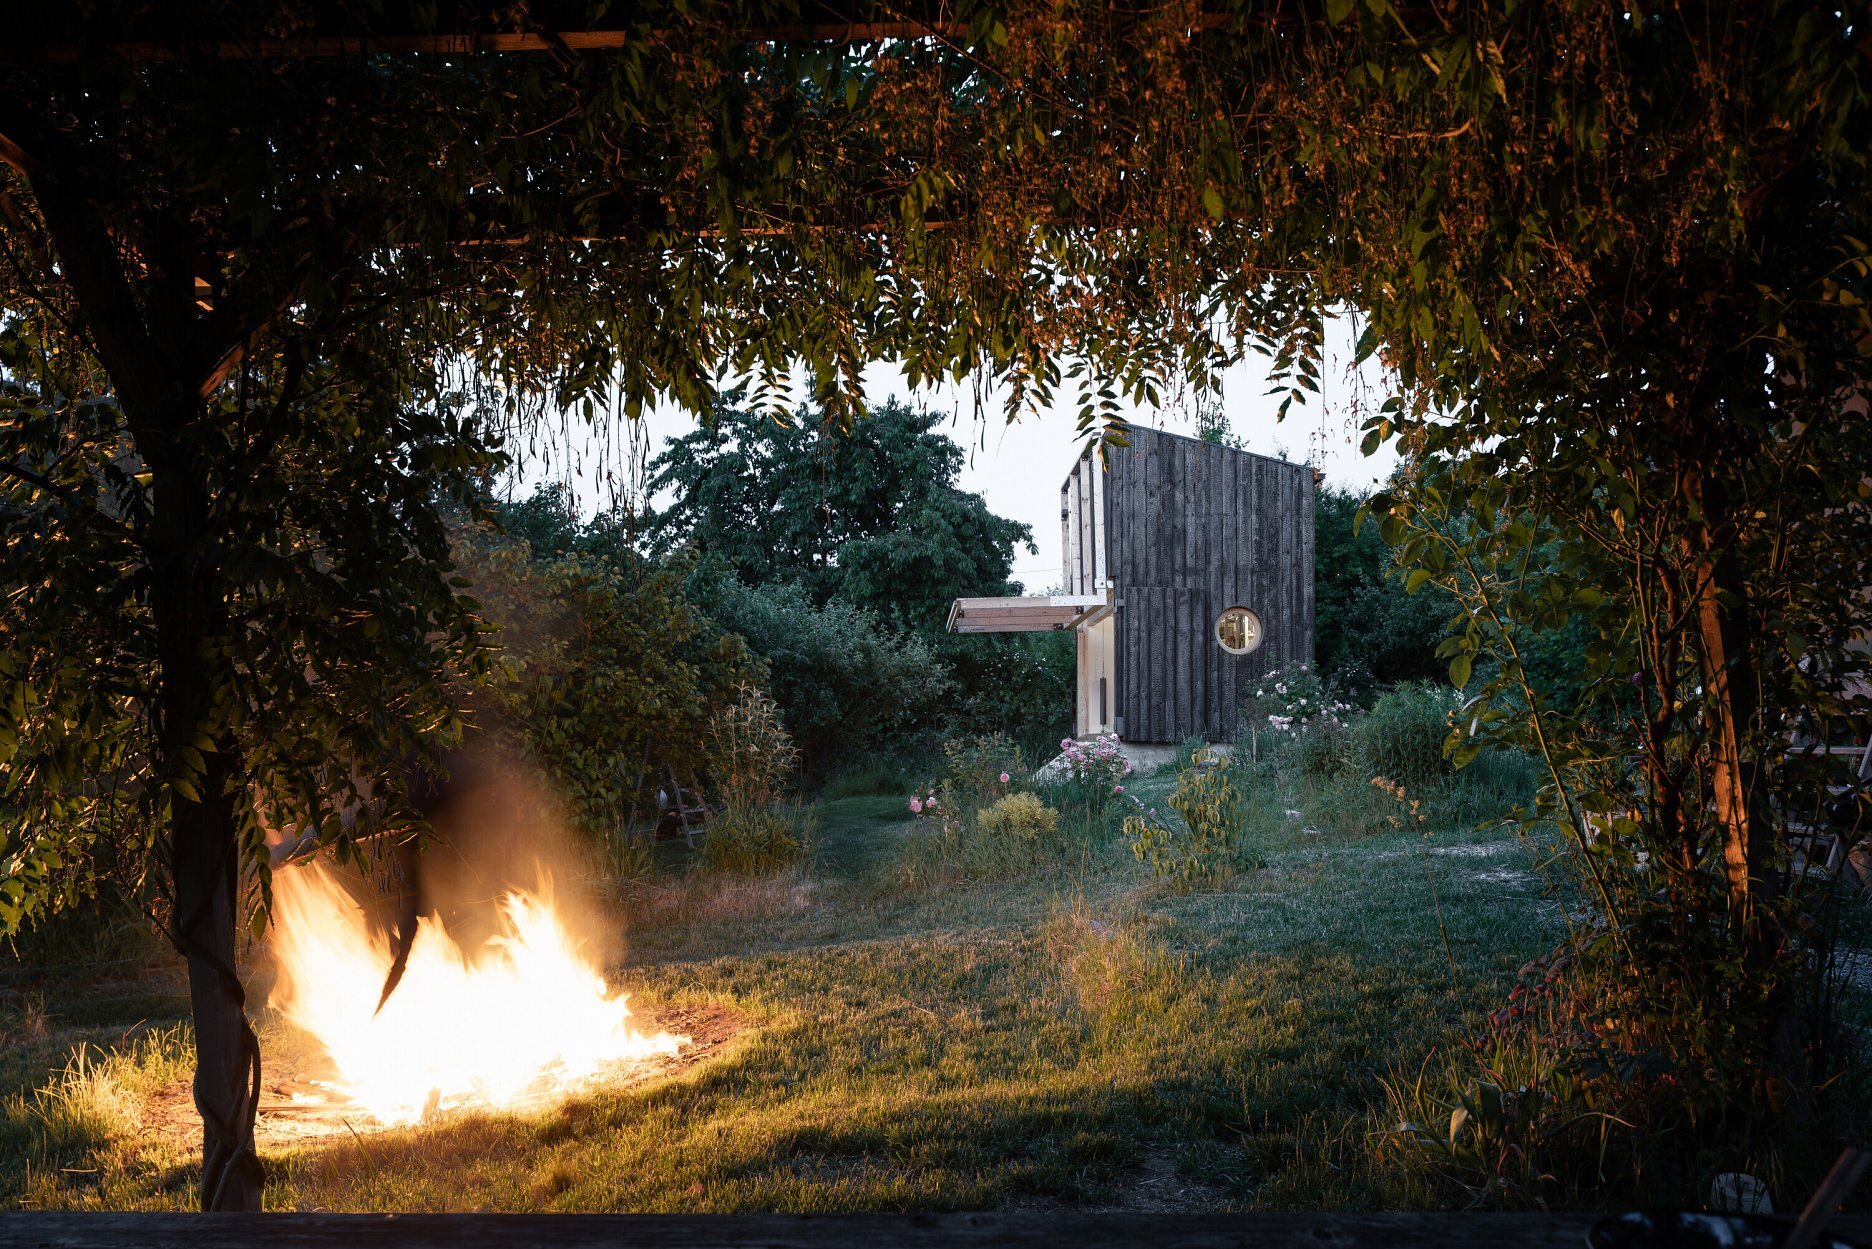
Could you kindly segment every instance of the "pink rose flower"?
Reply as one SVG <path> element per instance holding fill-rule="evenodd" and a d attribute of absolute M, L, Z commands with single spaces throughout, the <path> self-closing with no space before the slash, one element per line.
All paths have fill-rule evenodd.
<path fill-rule="evenodd" d="M 1010 774 L 1004 771 L 999 776 L 999 782 L 1005 785 L 1009 783 L 1010 779 Z"/>
<path fill-rule="evenodd" d="M 1114 794 L 1121 794 L 1125 791 L 1122 785 L 1116 785 L 1114 788 Z"/>
<path fill-rule="evenodd" d="M 914 796 L 909 799 L 909 809 L 912 814 L 921 814 L 923 807 L 922 803 Z"/>

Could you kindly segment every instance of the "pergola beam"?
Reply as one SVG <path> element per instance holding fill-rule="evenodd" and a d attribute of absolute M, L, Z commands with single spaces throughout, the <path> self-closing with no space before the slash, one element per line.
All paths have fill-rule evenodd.
<path fill-rule="evenodd" d="M 184 59 L 259 60 L 354 58 L 377 55 L 468 55 L 547 52 L 574 53 L 616 49 L 673 32 L 620 23 L 585 28 L 583 6 L 533 5 L 525 25 L 492 20 L 469 5 L 431 25 L 413 19 L 380 21 L 366 29 L 340 9 L 300 34 L 239 38 L 188 31 L 109 32 L 83 44 L 38 41 L 19 29 L 0 51 L 0 62 L 20 66 L 74 64 L 89 57 L 128 62 L 158 62 Z M 732 34 L 742 42 L 859 44 L 918 39 L 967 40 L 976 33 L 970 23 L 957 21 L 949 4 L 888 6 L 823 5 L 799 22 L 751 25 Z M 1193 22 L 1191 33 L 1221 29 L 1237 20 L 1233 14 L 1203 13 Z"/>
<path fill-rule="evenodd" d="M 1101 612 L 1109 606 L 1109 596 L 1102 594 L 959 598 L 953 601 L 947 621 L 947 631 L 955 633 L 1026 632 L 1061 631 L 1084 623 L 1089 613 Z"/>

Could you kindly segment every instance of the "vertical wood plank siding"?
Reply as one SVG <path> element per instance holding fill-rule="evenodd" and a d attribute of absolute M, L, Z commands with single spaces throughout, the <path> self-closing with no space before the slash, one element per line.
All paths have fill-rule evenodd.
<path fill-rule="evenodd" d="M 1120 603 L 1116 623 L 1116 704 L 1122 734 L 1127 740 L 1175 742 L 1193 736 L 1219 742 L 1234 738 L 1243 690 L 1250 683 L 1290 664 L 1314 661 L 1314 484 L 1312 468 L 1158 431 L 1134 428 L 1129 447 L 1109 447 L 1103 471 L 1094 456 L 1079 461 L 1062 496 L 1072 513 L 1063 526 L 1079 549 L 1068 554 L 1067 589 L 1090 594 L 1095 544 L 1101 548 Z M 1230 655 L 1215 638 L 1215 621 L 1230 606 L 1248 607 L 1262 619 L 1265 641 L 1249 655 Z M 1093 474 L 1104 471 L 1104 490 L 1091 490 Z M 1104 524 L 1093 524 L 1092 508 L 1099 507 Z"/>

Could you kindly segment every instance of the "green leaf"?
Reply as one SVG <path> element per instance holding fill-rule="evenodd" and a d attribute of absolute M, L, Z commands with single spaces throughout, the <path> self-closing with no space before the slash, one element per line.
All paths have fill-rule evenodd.
<path fill-rule="evenodd" d="M 1467 685 L 1471 677 L 1473 660 L 1470 654 L 1462 654 L 1452 660 L 1449 666 L 1449 674 L 1453 685 L 1460 690 Z"/>

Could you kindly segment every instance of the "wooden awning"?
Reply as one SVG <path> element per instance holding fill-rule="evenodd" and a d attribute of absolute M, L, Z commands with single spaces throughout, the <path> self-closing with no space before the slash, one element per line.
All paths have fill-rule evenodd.
<path fill-rule="evenodd" d="M 984 598 L 959 598 L 953 601 L 946 628 L 953 633 L 994 633 L 1051 631 L 1071 628 L 1107 604 L 1106 595 L 1052 595 Z"/>

